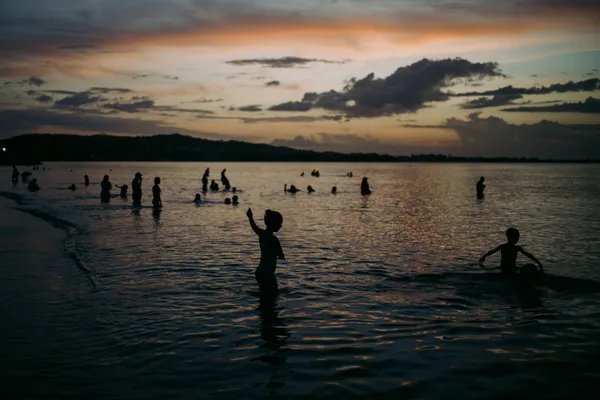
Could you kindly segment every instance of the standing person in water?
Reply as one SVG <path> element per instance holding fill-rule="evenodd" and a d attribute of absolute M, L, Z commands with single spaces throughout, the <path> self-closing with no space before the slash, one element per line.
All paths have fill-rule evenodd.
<path fill-rule="evenodd" d="M 12 180 L 13 184 L 18 184 L 20 174 L 18 170 L 14 164 L 11 166 L 13 167 L 12 176 Z"/>
<path fill-rule="evenodd" d="M 89 177 L 86 173 L 86 175 L 84 175 L 84 184 L 86 187 L 89 186 Z"/>
<path fill-rule="evenodd" d="M 225 188 L 225 190 L 230 190 L 231 188 L 230 183 L 228 179 L 225 175 L 226 169 L 223 169 L 221 173 L 221 181 Z"/>
<path fill-rule="evenodd" d="M 282 250 L 279 239 L 273 234 L 281 229 L 283 222 L 283 216 L 278 212 L 270 210 L 265 210 L 264 220 L 266 227 L 264 230 L 258 227 L 254 220 L 252 211 L 249 207 L 247 214 L 251 228 L 258 235 L 261 252 L 261 257 L 259 265 L 255 271 L 255 277 L 259 286 L 260 292 L 261 300 L 265 299 L 270 300 L 275 298 L 278 293 L 278 287 L 275 275 L 275 271 L 277 264 L 277 259 L 285 260 L 285 256 Z"/>
<path fill-rule="evenodd" d="M 161 190 L 159 186 L 161 182 L 160 177 L 155 177 L 154 181 L 154 185 L 152 189 L 153 197 L 152 203 L 154 208 L 162 208 L 161 194 Z"/>
<path fill-rule="evenodd" d="M 362 179 L 361 186 L 361 194 L 364 195 L 369 195 L 372 193 L 369 186 L 368 179 L 367 177 L 363 177 Z"/>
<path fill-rule="evenodd" d="M 137 206 L 141 206 L 142 191 L 141 187 L 142 183 L 142 174 L 139 172 L 137 172 L 131 184 L 132 190 L 133 205 Z"/>
<path fill-rule="evenodd" d="M 539 267 L 539 272 L 544 272 L 543 266 L 537 258 L 523 249 L 522 247 L 517 245 L 520 237 L 519 231 L 515 228 L 509 228 L 506 232 L 507 242 L 484 254 L 479 261 L 479 265 L 483 270 L 485 259 L 489 256 L 499 251 L 501 252 L 501 264 L 500 269 L 503 275 L 514 276 L 517 272 L 516 259 L 519 252 L 523 254 L 535 262 Z"/>
<path fill-rule="evenodd" d="M 207 168 L 204 173 L 203 177 L 202 178 L 202 191 L 204 192 L 208 191 L 208 182 L 209 172 L 209 168 Z"/>
<path fill-rule="evenodd" d="M 110 190 L 112 189 L 112 185 L 110 181 L 109 180 L 109 176 L 105 175 L 101 183 L 101 201 L 104 203 L 109 202 L 111 197 Z"/>
<path fill-rule="evenodd" d="M 485 179 L 482 175 L 476 185 L 476 194 L 478 199 L 483 199 L 484 195 L 484 190 L 486 186 L 484 183 Z"/>

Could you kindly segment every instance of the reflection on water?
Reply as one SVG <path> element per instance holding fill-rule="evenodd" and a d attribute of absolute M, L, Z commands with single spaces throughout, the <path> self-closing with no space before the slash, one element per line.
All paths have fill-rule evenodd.
<path fill-rule="evenodd" d="M 20 280 L 14 280 L 15 290 L 35 296 L 27 304 L 31 325 L 44 320 L 43 329 L 17 323 L 19 312 L 8 313 L 3 324 L 13 330 L 6 345 L 21 351 L 6 374 L 10 378 L 35 377 L 36 387 L 9 387 L 21 397 L 92 398 L 343 398 L 444 398 L 459 391 L 463 398 L 512 398 L 526 394 L 552 398 L 570 396 L 570 385 L 588 389 L 596 385 L 600 327 L 600 273 L 596 267 L 600 258 L 600 168 L 592 165 L 352 164 L 131 163 L 121 164 L 51 164 L 51 171 L 34 171 L 44 190 L 29 194 L 22 185 L 0 184 L 0 191 L 24 196 L 19 206 L 51 221 L 56 217 L 74 226 L 68 237 L 69 258 L 57 268 L 40 268 L 49 264 L 33 251 L 20 265 L 45 286 L 32 291 Z M 521 243 L 544 263 L 549 273 L 542 286 L 526 292 L 473 265 L 485 251 L 505 240 L 504 231 L 512 225 L 521 231 Z M 287 258 L 277 266 L 280 292 L 277 302 L 260 304 L 254 273 L 261 253 L 244 214 L 248 206 L 259 216 L 268 208 L 282 212 L 285 223 L 278 235 Z M 138 170 L 146 176 L 161 176 L 163 210 L 151 209 L 151 183 L 143 181 L 142 207 L 134 207 L 115 192 L 111 204 L 100 204 L 99 180 L 108 173 L 113 184 L 129 184 Z M 194 194 L 201 191 L 201 174 L 208 167 L 217 172 L 225 168 L 231 185 L 240 189 L 240 207 L 222 204 L 232 193 L 210 192 L 202 195 L 202 204 L 193 203 Z M 284 184 L 315 188 L 315 193 L 284 194 L 281 189 Z M 485 199 L 475 197 L 475 185 L 481 174 L 486 177 Z M 361 176 L 368 176 L 372 195 L 360 196 Z M 80 182 L 87 173 L 91 180 L 89 188 Z M 314 168 L 322 172 L 318 178 L 307 173 Z M 70 265 L 75 258 L 85 269 Z M 77 191 L 64 190 L 75 182 Z M 490 267 L 500 260 L 489 257 Z"/>

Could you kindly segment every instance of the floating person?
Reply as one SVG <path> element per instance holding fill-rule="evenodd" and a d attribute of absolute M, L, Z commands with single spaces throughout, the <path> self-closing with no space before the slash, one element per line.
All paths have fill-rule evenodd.
<path fill-rule="evenodd" d="M 139 172 L 137 172 L 131 184 L 132 188 L 132 191 L 133 205 L 137 206 L 141 206 L 142 191 L 141 187 L 142 183 L 142 174 Z"/>
<path fill-rule="evenodd" d="M 229 205 L 231 204 L 231 200 L 228 196 L 226 199 L 225 197 L 224 204 Z"/>
<path fill-rule="evenodd" d="M 512 276 L 516 275 L 517 271 L 516 259 L 519 252 L 531 259 L 539 266 L 539 272 L 543 274 L 544 270 L 543 267 L 539 260 L 533 255 L 524 250 L 521 246 L 517 246 L 520 236 L 519 231 L 515 228 L 509 228 L 506 232 L 507 242 L 484 254 L 479 261 L 479 265 L 483 270 L 485 259 L 489 256 L 499 251 L 501 252 L 501 263 L 500 267 L 501 273 L 507 276 Z"/>
<path fill-rule="evenodd" d="M 278 259 L 285 260 L 285 256 L 282 250 L 280 242 L 278 238 L 273 234 L 280 230 L 283 223 L 283 216 L 278 212 L 270 210 L 265 210 L 264 221 L 266 228 L 264 230 L 258 227 L 253 218 L 252 210 L 249 207 L 247 214 L 251 228 L 258 235 L 261 252 L 261 257 L 259 265 L 255 271 L 255 277 L 259 286 L 261 300 L 272 300 L 278 295 L 278 287 L 275 275 L 275 271 Z"/>
<path fill-rule="evenodd" d="M 111 196 L 110 191 L 112 189 L 112 185 L 110 181 L 109 180 L 109 176 L 105 174 L 101 183 L 101 202 L 105 203 L 110 201 Z"/>
<path fill-rule="evenodd" d="M 28 190 L 32 192 L 35 192 L 41 189 L 37 182 L 37 178 L 36 180 L 35 178 L 31 180 L 28 185 Z"/>
<path fill-rule="evenodd" d="M 77 189 L 75 184 L 73 184 L 69 186 L 68 189 L 68 190 L 75 191 Z"/>
<path fill-rule="evenodd" d="M 232 198 L 232 205 L 238 205 L 239 203 L 239 199 L 237 195 L 234 195 Z"/>
<path fill-rule="evenodd" d="M 115 185 L 115 186 L 120 189 L 120 197 L 125 199 L 126 197 L 127 199 L 128 191 L 128 186 L 129 185 L 125 184 L 121 186 Z"/>
<path fill-rule="evenodd" d="M 197 204 L 200 204 L 201 202 L 201 197 L 199 193 L 196 193 L 195 197 L 193 202 Z"/>
<path fill-rule="evenodd" d="M 485 179 L 482 175 L 476 185 L 476 195 L 478 199 L 483 199 L 484 195 L 484 190 L 486 186 L 484 183 Z"/>
<path fill-rule="evenodd" d="M 226 169 L 223 169 L 221 173 L 221 181 L 225 188 L 223 189 L 226 190 L 230 190 L 231 188 L 230 183 L 228 179 L 225 175 Z"/>
<path fill-rule="evenodd" d="M 21 178 L 23 183 L 24 183 L 28 182 L 30 177 L 33 174 L 30 172 L 26 171 L 22 173 L 21 174 Z"/>
<path fill-rule="evenodd" d="M 285 184 L 284 187 L 284 192 L 288 192 L 294 194 L 298 192 L 300 190 L 296 188 L 295 185 L 291 185 L 289 189 L 287 188 L 287 184 Z"/>
<path fill-rule="evenodd" d="M 209 168 L 207 168 L 204 173 L 203 177 L 202 178 L 202 190 L 203 192 L 207 192 L 208 190 L 208 182 L 209 172 Z"/>
<path fill-rule="evenodd" d="M 210 190 L 213 191 L 218 191 L 219 189 L 219 185 L 215 182 L 217 181 L 213 180 L 211 181 Z"/>
<path fill-rule="evenodd" d="M 87 175 L 88 174 L 84 175 L 84 183 L 86 187 L 89 186 L 90 182 L 89 180 L 89 176 Z"/>
<path fill-rule="evenodd" d="M 12 180 L 13 184 L 17 184 L 18 183 L 20 174 L 16 166 L 13 163 L 12 168 L 13 166 L 12 175 Z"/>
<path fill-rule="evenodd" d="M 362 179 L 361 186 L 361 195 L 369 195 L 372 193 L 369 186 L 368 179 L 367 177 L 363 177 Z"/>
<path fill-rule="evenodd" d="M 311 185 L 308 185 L 307 188 L 307 192 L 309 193 L 311 193 L 315 192 L 315 188 L 314 190 Z"/>
<path fill-rule="evenodd" d="M 337 192 L 337 187 L 335 186 L 333 186 L 331 192 L 332 194 L 336 194 Z"/>
<path fill-rule="evenodd" d="M 162 208 L 161 191 L 160 187 L 159 186 L 161 182 L 161 181 L 160 177 L 155 177 L 154 180 L 154 185 L 152 188 L 153 199 L 152 202 L 153 206 L 155 209 L 160 208 Z"/>

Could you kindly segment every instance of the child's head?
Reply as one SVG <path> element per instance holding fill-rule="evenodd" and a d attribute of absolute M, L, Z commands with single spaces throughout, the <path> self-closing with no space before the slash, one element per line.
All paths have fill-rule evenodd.
<path fill-rule="evenodd" d="M 109 180 L 109 176 L 108 175 L 104 175 L 103 179 L 104 181 L 108 181 Z"/>
<path fill-rule="evenodd" d="M 201 197 L 199 193 L 196 193 L 195 196 L 194 201 L 200 201 L 201 199 Z"/>
<path fill-rule="evenodd" d="M 154 184 L 158 185 L 159 184 L 161 183 L 160 177 L 155 177 L 154 180 Z"/>
<path fill-rule="evenodd" d="M 519 231 L 515 228 L 509 228 L 506 232 L 506 236 L 509 243 L 514 244 L 518 243 L 520 236 L 520 235 Z"/>
<path fill-rule="evenodd" d="M 234 195 L 232 198 L 233 205 L 234 204 L 238 204 L 238 199 L 239 199 L 237 195 Z"/>
<path fill-rule="evenodd" d="M 264 222 L 268 229 L 272 231 L 272 232 L 276 232 L 279 231 L 282 226 L 283 222 L 283 218 L 281 214 L 278 212 L 270 210 L 265 210 Z"/>
<path fill-rule="evenodd" d="M 226 198 L 224 202 L 226 204 L 231 204 L 231 200 L 230 198 Z"/>
<path fill-rule="evenodd" d="M 485 180 L 485 177 L 481 176 L 479 181 L 482 182 L 486 181 Z"/>

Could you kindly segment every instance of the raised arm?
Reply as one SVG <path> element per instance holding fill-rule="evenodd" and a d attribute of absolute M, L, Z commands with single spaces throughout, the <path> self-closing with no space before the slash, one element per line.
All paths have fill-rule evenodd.
<path fill-rule="evenodd" d="M 249 208 L 246 214 L 247 214 L 249 221 L 250 225 L 254 232 L 259 236 L 262 230 L 258 227 L 253 218 L 253 214 L 251 208 Z"/>
<path fill-rule="evenodd" d="M 518 249 L 522 254 L 526 256 L 533 261 L 537 263 L 540 268 L 540 272 L 543 272 L 543 267 L 540 261 L 532 254 L 526 251 L 520 246 L 519 245 Z"/>
<path fill-rule="evenodd" d="M 502 249 L 503 245 L 500 245 L 494 249 L 489 251 L 485 254 L 483 255 L 479 261 L 479 266 L 482 268 L 484 268 L 484 262 L 487 257 L 494 254 Z"/>

